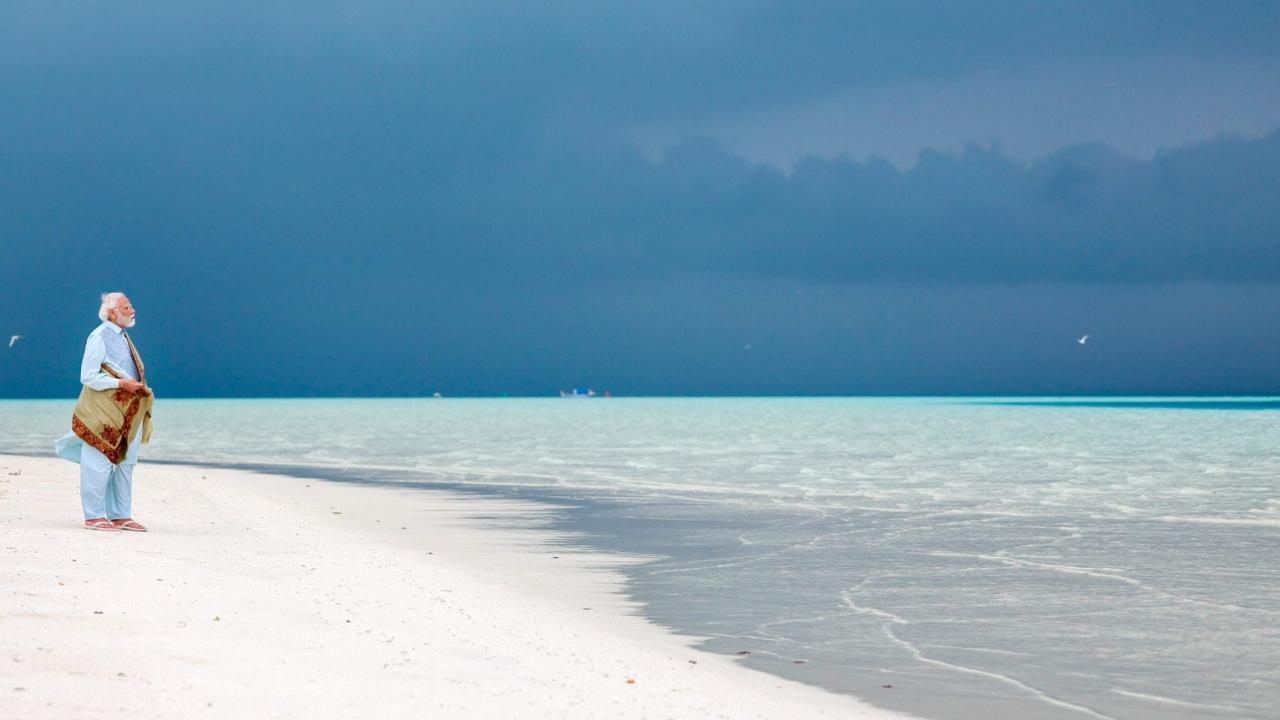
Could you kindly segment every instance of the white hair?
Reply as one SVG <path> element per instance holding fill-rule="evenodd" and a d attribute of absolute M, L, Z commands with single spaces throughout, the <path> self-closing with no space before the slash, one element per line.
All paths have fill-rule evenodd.
<path fill-rule="evenodd" d="M 126 296 L 123 292 L 110 292 L 101 295 L 101 303 L 98 315 L 101 321 L 108 321 L 110 311 L 116 309 L 120 299 Z"/>

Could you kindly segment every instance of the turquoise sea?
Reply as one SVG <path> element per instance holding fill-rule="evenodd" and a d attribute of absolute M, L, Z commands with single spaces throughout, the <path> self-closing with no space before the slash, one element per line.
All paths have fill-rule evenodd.
<path fill-rule="evenodd" d="M 348 481 L 405 483 L 543 500 L 556 506 L 557 522 L 590 545 L 654 558 L 624 569 L 654 622 L 707 639 L 703 646 L 767 671 L 857 695 L 877 704 L 935 718 L 1275 718 L 1280 698 L 1280 406 L 1278 398 L 926 398 L 162 400 L 157 404 L 155 437 L 142 459 L 259 467 Z M 72 401 L 0 401 L 0 452 L 46 454 L 67 425 Z M 138 505 L 145 506 L 145 464 L 138 473 Z"/>

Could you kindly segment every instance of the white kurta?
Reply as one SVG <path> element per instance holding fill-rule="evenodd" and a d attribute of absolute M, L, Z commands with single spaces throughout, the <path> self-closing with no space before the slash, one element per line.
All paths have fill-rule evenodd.
<path fill-rule="evenodd" d="M 72 432 L 55 441 L 54 449 L 57 456 L 80 464 L 80 477 L 82 508 L 86 520 L 104 517 L 114 519 L 131 518 L 132 474 L 139 455 L 143 432 L 140 427 L 130 444 L 125 460 L 118 465 L 112 464 L 108 458 L 95 448 L 84 442 Z M 122 329 L 113 323 L 105 322 L 90 333 L 87 340 L 81 368 L 81 383 L 95 390 L 117 389 L 121 381 L 101 369 L 104 364 L 126 378 L 139 381 L 139 374 Z"/>
<path fill-rule="evenodd" d="M 105 390 L 119 388 L 119 380 L 101 369 L 102 364 L 106 364 L 121 375 L 136 381 L 140 377 L 121 327 L 109 321 L 105 321 L 90 333 L 87 340 L 81 366 L 80 377 L 81 383 L 95 390 Z M 56 456 L 76 463 L 81 462 L 86 444 L 72 432 L 55 440 L 54 448 Z M 131 443 L 126 462 L 136 463 L 140 432 Z"/>

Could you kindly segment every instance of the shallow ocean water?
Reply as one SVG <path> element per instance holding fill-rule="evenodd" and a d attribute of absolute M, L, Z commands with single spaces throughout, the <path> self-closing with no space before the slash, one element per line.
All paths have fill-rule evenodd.
<path fill-rule="evenodd" d="M 655 399 L 161 400 L 156 409 L 156 436 L 142 458 L 313 469 L 331 478 L 429 484 L 538 498 L 562 505 L 561 522 L 592 545 L 654 558 L 626 570 L 651 619 L 705 639 L 707 649 L 742 656 L 750 665 L 929 717 L 1264 718 L 1280 705 L 1280 402 L 1275 399 L 893 399 L 821 398 Z M 0 452 L 46 453 L 67 422 L 71 401 L 0 401 Z"/>

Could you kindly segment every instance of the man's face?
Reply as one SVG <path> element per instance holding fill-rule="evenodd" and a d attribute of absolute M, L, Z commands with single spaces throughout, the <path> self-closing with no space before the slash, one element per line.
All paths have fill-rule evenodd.
<path fill-rule="evenodd" d="M 115 309 L 111 310 L 109 314 L 109 319 L 122 328 L 129 328 L 133 327 L 136 321 L 136 313 L 128 298 L 122 296 L 118 301 Z"/>

